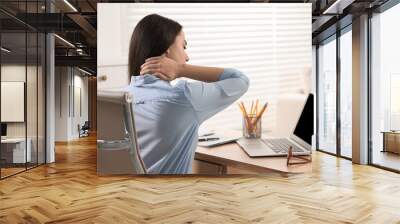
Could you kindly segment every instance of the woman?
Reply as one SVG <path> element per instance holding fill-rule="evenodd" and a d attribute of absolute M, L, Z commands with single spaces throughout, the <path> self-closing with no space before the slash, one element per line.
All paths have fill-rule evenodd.
<path fill-rule="evenodd" d="M 185 35 L 180 24 L 174 21 L 156 14 L 152 14 L 143 18 L 136 26 L 131 39 L 129 53 L 129 72 L 132 76 L 129 91 L 133 92 L 134 100 L 134 109 L 138 140 L 141 155 L 149 173 L 176 174 L 182 174 L 191 173 L 192 164 L 198 140 L 198 129 L 201 123 L 227 107 L 234 102 L 247 91 L 249 84 L 248 78 L 236 69 L 198 66 L 186 64 L 189 59 L 185 51 L 186 45 Z M 200 81 L 194 82 L 180 81 L 174 86 L 168 82 L 180 77 L 184 77 Z"/>

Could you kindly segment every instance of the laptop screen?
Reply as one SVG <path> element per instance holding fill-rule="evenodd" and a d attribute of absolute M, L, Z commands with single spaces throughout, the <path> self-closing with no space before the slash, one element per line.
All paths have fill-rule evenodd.
<path fill-rule="evenodd" d="M 293 134 L 304 141 L 310 145 L 312 144 L 312 138 L 314 126 L 314 119 L 313 112 L 314 114 L 313 105 L 313 94 L 309 94 L 309 95 L 306 102 L 299 119 L 296 126 Z"/>

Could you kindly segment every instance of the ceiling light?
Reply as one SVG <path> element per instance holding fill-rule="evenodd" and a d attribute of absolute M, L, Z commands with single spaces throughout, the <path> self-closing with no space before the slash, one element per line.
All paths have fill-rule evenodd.
<path fill-rule="evenodd" d="M 79 48 L 77 48 L 76 51 L 78 54 L 79 55 L 83 55 L 84 54 L 83 49 Z"/>
<path fill-rule="evenodd" d="M 1 51 L 3 51 L 7 53 L 10 53 L 12 51 L 4 47 L 1 47 Z"/>
<path fill-rule="evenodd" d="M 65 39 L 60 36 L 56 34 L 53 35 L 68 45 L 74 48 L 75 48 L 75 45 L 74 45 Z"/>
<path fill-rule="evenodd" d="M 322 14 L 342 14 L 344 9 L 346 8 L 354 2 L 356 0 L 337 0 L 325 10 L 324 11 Z"/>
<path fill-rule="evenodd" d="M 92 74 L 87 71 L 82 69 L 78 67 L 78 71 L 79 70 L 84 73 L 90 76 L 92 76 Z"/>
<path fill-rule="evenodd" d="M 69 2 L 67 1 L 69 0 L 64 0 L 64 1 L 73 11 L 78 12 L 78 10 Z"/>

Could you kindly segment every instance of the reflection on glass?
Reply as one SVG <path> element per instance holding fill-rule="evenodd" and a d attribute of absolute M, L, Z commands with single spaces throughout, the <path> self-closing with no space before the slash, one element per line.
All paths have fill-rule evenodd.
<path fill-rule="evenodd" d="M 333 153 L 336 153 L 336 41 L 334 37 L 333 40 L 325 44 L 319 46 L 318 51 L 318 62 L 319 68 L 318 72 L 319 78 L 318 84 L 319 86 L 318 90 L 319 94 L 318 100 L 319 110 L 319 123 L 318 121 L 319 129 L 318 139 L 319 149 L 321 150 Z"/>
<path fill-rule="evenodd" d="M 400 130 L 400 102 L 399 98 L 400 94 L 400 72 L 397 74 L 391 74 L 390 77 L 391 78 L 390 83 L 390 129 L 393 130 Z"/>
<path fill-rule="evenodd" d="M 340 70 L 341 68 L 340 77 L 340 109 L 341 131 L 341 145 L 340 149 L 341 151 L 341 155 L 347 157 L 352 158 L 352 34 L 351 30 L 341 35 L 340 40 Z"/>
<path fill-rule="evenodd" d="M 1 164 L 2 168 L 1 173 L 3 177 L 11 175 L 21 171 L 25 170 L 25 163 L 30 157 L 30 151 L 26 150 L 28 145 L 26 139 L 25 101 L 26 79 L 26 35 L 23 31 L 19 33 L 1 33 L 1 43 L 2 47 L 8 49 L 8 51 L 1 50 L 1 121 L 4 127 L 1 142 Z"/>
<path fill-rule="evenodd" d="M 41 164 L 45 162 L 45 60 L 46 56 L 45 51 L 45 35 L 39 31 L 29 27 L 1 12 L 0 13 L 0 18 L 8 22 L 3 24 L 0 30 L 1 34 L 1 59 L 0 63 L 1 67 L 1 117 L 2 137 L 0 147 L 0 178 L 2 178 Z M 9 1 L 5 2 L 1 1 L 0 6 L 11 8 L 17 13 L 45 13 L 45 0 L 39 1 Z"/>
<path fill-rule="evenodd" d="M 400 45 L 398 40 L 400 39 L 400 33 L 392 27 L 397 27 L 400 20 L 400 5 L 397 5 L 382 13 L 374 15 L 371 20 L 372 30 L 372 58 L 372 78 L 371 83 L 372 87 L 371 108 L 371 119 L 372 123 L 371 127 L 372 137 L 372 163 L 400 171 L 400 141 L 394 141 L 390 142 L 394 150 L 387 150 L 383 144 L 383 136 L 382 132 L 394 131 L 400 129 L 400 107 L 399 103 L 400 93 L 400 66 L 399 59 Z"/>

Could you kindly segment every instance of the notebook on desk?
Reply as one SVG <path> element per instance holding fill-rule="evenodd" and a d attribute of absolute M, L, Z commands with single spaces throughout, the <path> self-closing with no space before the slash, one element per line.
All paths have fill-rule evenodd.
<path fill-rule="evenodd" d="M 207 147 L 211 147 L 218 146 L 220 145 L 229 143 L 234 142 L 240 138 L 240 135 L 224 135 L 218 132 L 217 133 L 211 132 L 212 133 L 207 133 L 200 135 L 199 134 L 198 142 L 198 146 Z"/>

